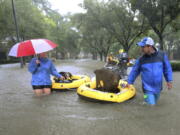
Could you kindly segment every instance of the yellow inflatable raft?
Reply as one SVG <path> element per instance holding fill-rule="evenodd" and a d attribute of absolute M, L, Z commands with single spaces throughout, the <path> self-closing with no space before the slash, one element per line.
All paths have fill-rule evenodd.
<path fill-rule="evenodd" d="M 98 101 L 112 102 L 116 102 L 118 103 L 123 102 L 134 97 L 136 93 L 136 90 L 133 85 L 129 85 L 131 86 L 128 88 L 124 86 L 128 83 L 126 81 L 120 80 L 119 83 L 118 87 L 119 91 L 120 92 L 116 93 L 103 92 L 95 89 L 96 87 L 96 82 L 95 80 L 90 82 L 89 82 L 82 85 L 77 89 L 77 94 L 81 97 L 89 99 L 95 101 L 93 100 Z"/>
<path fill-rule="evenodd" d="M 52 80 L 52 89 L 56 90 L 60 90 L 71 89 L 77 88 L 84 83 L 91 81 L 90 80 L 90 78 L 88 76 L 84 75 L 72 75 L 71 79 L 73 79 L 71 81 L 67 82 L 63 81 L 65 82 L 55 82 L 54 77 L 50 80 Z"/>

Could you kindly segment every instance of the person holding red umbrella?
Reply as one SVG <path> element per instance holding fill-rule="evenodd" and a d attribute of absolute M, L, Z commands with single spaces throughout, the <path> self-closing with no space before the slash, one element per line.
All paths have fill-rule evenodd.
<path fill-rule="evenodd" d="M 44 95 L 49 95 L 51 92 L 51 87 L 52 83 L 51 82 L 50 75 L 56 76 L 62 80 L 64 79 L 64 77 L 58 73 L 53 63 L 50 59 L 47 58 L 47 54 L 44 52 L 39 54 L 39 58 L 32 58 L 32 59 L 29 64 L 28 68 L 29 72 L 33 73 L 32 74 L 32 77 L 31 84 L 34 91 L 35 95 L 39 96 Z"/>
<path fill-rule="evenodd" d="M 51 93 L 51 82 L 50 75 L 53 75 L 61 79 L 64 79 L 64 77 L 58 73 L 54 65 L 51 60 L 47 58 L 46 53 L 47 52 L 57 47 L 57 45 L 53 42 L 47 39 L 30 39 L 32 40 L 28 40 L 17 43 L 14 45 L 12 47 L 9 52 L 9 56 L 17 57 L 21 57 L 35 55 L 39 55 L 39 58 L 36 57 L 31 60 L 29 64 L 28 69 L 32 74 L 32 79 L 31 84 L 33 88 L 35 93 L 37 96 L 44 95 L 44 94 L 47 95 Z"/>

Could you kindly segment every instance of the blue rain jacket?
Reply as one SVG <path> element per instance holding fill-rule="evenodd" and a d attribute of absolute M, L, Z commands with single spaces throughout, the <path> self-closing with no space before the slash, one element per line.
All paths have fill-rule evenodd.
<path fill-rule="evenodd" d="M 134 65 L 130 74 L 128 78 L 128 82 L 129 84 L 133 84 L 137 76 L 141 73 L 142 84 L 143 90 L 146 93 L 151 93 L 156 94 L 158 93 L 162 90 L 163 76 L 164 73 L 165 80 L 170 83 L 173 79 L 172 78 L 172 69 L 169 61 L 167 56 L 164 52 L 160 51 L 156 51 L 156 52 L 150 55 L 144 55 L 138 59 L 136 61 L 135 65 Z"/>
<path fill-rule="evenodd" d="M 57 71 L 54 66 L 54 65 L 51 60 L 50 60 L 47 58 L 39 58 L 40 62 L 40 66 L 38 67 L 35 61 L 36 61 L 37 58 L 32 58 L 32 59 L 29 64 L 28 69 L 32 74 L 32 78 L 31 83 L 33 85 L 51 85 L 52 83 L 50 78 L 50 74 L 51 75 L 58 77 L 62 77 L 61 76 Z"/>

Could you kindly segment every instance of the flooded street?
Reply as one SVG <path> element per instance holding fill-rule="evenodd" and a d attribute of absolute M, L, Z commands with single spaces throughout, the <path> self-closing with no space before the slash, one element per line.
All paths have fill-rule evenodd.
<path fill-rule="evenodd" d="M 174 86 L 171 92 L 164 88 L 157 106 L 151 107 L 143 104 L 143 95 L 141 90 L 140 79 L 137 79 L 135 85 L 137 92 L 136 97 L 123 103 L 114 103 L 110 104 L 89 102 L 79 98 L 75 91 L 59 92 L 54 92 L 48 96 L 36 97 L 33 95 L 33 91 L 30 84 L 31 75 L 27 70 L 27 68 L 21 69 L 18 64 L 11 64 L 9 65 L 0 65 L 0 135 L 86 135 L 158 135 L 176 135 L 180 134 L 180 127 L 179 129 L 180 121 L 180 87 L 179 83 L 180 77 L 180 72 L 174 72 L 173 76 L 174 80 L 173 84 Z M 61 60 L 55 63 L 58 71 L 66 71 L 75 74 L 88 75 L 92 78 L 96 75 L 93 73 L 94 69 L 103 67 L 104 63 L 103 62 L 88 60 Z"/>

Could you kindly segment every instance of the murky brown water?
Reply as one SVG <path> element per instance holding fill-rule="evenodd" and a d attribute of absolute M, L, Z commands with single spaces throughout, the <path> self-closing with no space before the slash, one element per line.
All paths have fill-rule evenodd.
<path fill-rule="evenodd" d="M 180 100 L 180 87 L 179 83 L 180 77 L 180 72 L 174 72 L 174 87 L 172 91 L 163 90 L 158 105 L 154 107 L 147 106 L 142 104 L 143 98 L 140 86 L 140 80 L 136 81 L 137 94 L 135 98 L 129 101 L 123 103 L 105 104 L 90 102 L 79 99 L 78 95 L 74 91 L 60 92 L 55 92 L 49 96 L 35 97 L 31 88 L 30 82 L 31 76 L 26 68 L 22 69 L 19 68 L 19 64 L 13 64 L 9 65 L 0 65 L 0 135 L 86 135 L 154 135 L 176 135 L 180 134 L 180 127 L 179 129 L 180 121 L 180 106 L 179 108 Z M 74 74 L 84 74 L 94 77 L 93 69 L 102 67 L 104 63 L 90 60 L 77 60 L 75 61 L 69 60 L 67 61 L 60 61 L 60 63 L 56 63 L 58 71 L 66 71 L 71 72 Z"/>

